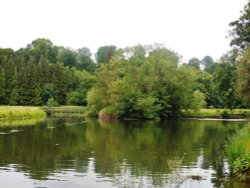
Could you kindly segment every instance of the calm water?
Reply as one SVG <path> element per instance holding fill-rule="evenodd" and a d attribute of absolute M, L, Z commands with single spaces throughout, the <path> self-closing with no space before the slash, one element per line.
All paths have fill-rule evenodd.
<path fill-rule="evenodd" d="M 116 187 L 160 187 L 207 188 L 214 187 L 243 188 L 249 186 L 234 181 L 228 177 L 229 171 L 227 161 L 225 158 L 224 149 L 227 138 L 235 132 L 236 130 L 246 126 L 246 122 L 200 121 L 187 120 L 156 122 L 152 121 L 144 122 L 136 121 L 114 122 L 102 122 L 95 120 L 69 120 L 49 119 L 34 126 L 27 126 L 11 127 L 5 126 L 0 127 L 0 188 L 51 188 Z M 202 180 L 194 180 L 189 177 L 193 175 L 200 176 Z"/>

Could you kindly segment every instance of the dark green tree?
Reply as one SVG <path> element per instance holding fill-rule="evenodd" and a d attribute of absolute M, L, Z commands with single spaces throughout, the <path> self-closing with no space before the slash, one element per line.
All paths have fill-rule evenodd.
<path fill-rule="evenodd" d="M 8 97 L 9 99 L 9 104 L 12 105 L 17 105 L 18 103 L 19 96 L 18 91 L 17 78 L 18 80 L 17 74 L 17 70 L 15 66 L 13 77 L 12 75 L 12 82 L 11 84 L 13 88 L 11 90 L 10 96 Z"/>
<path fill-rule="evenodd" d="M 52 96 L 56 99 L 59 104 L 65 104 L 66 102 L 66 85 L 64 79 L 64 68 L 62 64 L 57 63 L 55 64 L 50 65 L 50 75 L 51 83 L 53 83 L 57 91 L 57 96 Z"/>
<path fill-rule="evenodd" d="M 80 70 L 84 70 L 83 69 L 88 71 L 89 72 L 94 72 L 96 65 L 92 59 L 91 57 L 92 55 L 89 49 L 85 47 L 86 48 L 81 48 L 77 50 L 77 61 L 76 68 Z"/>
<path fill-rule="evenodd" d="M 73 67 L 77 66 L 77 54 L 74 50 L 67 48 L 62 47 L 60 48 L 59 49 L 58 60 L 59 62 L 64 64 L 64 65 L 69 67 Z"/>
<path fill-rule="evenodd" d="M 234 21 L 229 24 L 232 28 L 231 32 L 230 30 L 230 35 L 232 38 L 230 45 L 235 45 L 241 48 L 244 48 L 248 46 L 250 42 L 250 3 L 248 0 L 248 2 L 244 7 L 244 9 L 241 13 L 241 15 L 238 20 Z"/>
<path fill-rule="evenodd" d="M 213 82 L 214 88 L 214 93 L 216 96 L 217 102 L 213 105 L 219 108 L 229 108 L 231 109 L 235 107 L 240 107 L 239 101 L 237 98 L 234 87 L 235 83 L 235 65 L 230 63 L 231 62 L 222 62 L 217 65 L 215 70 L 213 74 L 214 79 Z"/>
<path fill-rule="evenodd" d="M 105 64 L 109 62 L 111 58 L 114 54 L 116 50 L 116 46 L 111 45 L 109 46 L 105 46 L 99 47 L 96 54 L 95 55 L 97 63 L 100 64 L 104 63 Z"/>
<path fill-rule="evenodd" d="M 0 104 L 3 105 L 1 104 L 6 104 L 6 100 L 5 87 L 5 70 L 4 68 L 0 66 Z"/>
<path fill-rule="evenodd" d="M 247 105 L 247 107 L 250 107 L 250 48 L 248 47 L 244 53 L 243 56 L 236 66 L 236 72 L 237 76 L 236 83 L 236 89 L 238 93 L 242 96 L 244 100 Z"/>
<path fill-rule="evenodd" d="M 43 104 L 47 104 L 47 103 L 50 98 L 52 98 L 57 101 L 58 95 L 58 91 L 53 83 L 46 83 L 48 84 L 44 84 L 42 90 L 42 98 Z"/>
<path fill-rule="evenodd" d="M 4 62 L 8 62 L 11 57 L 13 56 L 14 52 L 12 49 L 8 48 L 4 49 L 5 48 L 0 48 L 0 65 Z"/>
<path fill-rule="evenodd" d="M 11 95 L 12 91 L 15 86 L 15 82 L 13 82 L 13 77 L 15 74 L 16 69 L 15 65 L 13 61 L 9 61 L 7 62 L 3 65 L 5 70 L 5 89 L 6 99 L 6 103 L 9 104 L 9 98 L 10 100 L 9 96 Z"/>

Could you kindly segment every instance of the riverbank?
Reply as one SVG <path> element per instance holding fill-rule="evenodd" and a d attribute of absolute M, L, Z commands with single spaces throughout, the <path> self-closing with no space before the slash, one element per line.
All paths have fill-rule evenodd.
<path fill-rule="evenodd" d="M 215 118 L 232 119 L 249 119 L 250 117 L 250 109 L 235 109 L 231 110 L 227 109 L 200 109 L 198 110 L 182 110 L 181 113 L 181 117 L 186 118 Z"/>
<path fill-rule="evenodd" d="M 237 178 L 237 180 L 250 182 L 250 124 L 248 124 L 248 126 L 243 128 L 239 131 L 233 136 L 231 137 L 227 146 L 227 155 L 229 160 L 231 171 L 232 176 Z"/>
<path fill-rule="evenodd" d="M 55 117 L 81 117 L 81 118 L 86 116 L 87 110 L 85 106 L 68 106 L 50 107 L 50 108 L 45 106 L 43 107 L 38 107 L 18 106 L 0 106 L 0 120 L 7 119 L 22 119 L 41 118 L 45 118 L 47 113 L 48 116 Z M 197 110 L 182 110 L 180 116 L 182 118 L 213 118 L 234 119 L 249 119 L 250 117 L 250 109 L 236 109 L 232 110 L 224 109 L 201 109 Z"/>
<path fill-rule="evenodd" d="M 0 120 L 13 119 L 37 119 L 46 118 L 46 113 L 38 107 L 19 106 L 0 106 Z"/>

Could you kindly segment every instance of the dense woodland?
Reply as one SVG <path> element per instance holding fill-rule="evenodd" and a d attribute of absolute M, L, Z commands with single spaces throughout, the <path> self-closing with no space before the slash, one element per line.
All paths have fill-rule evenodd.
<path fill-rule="evenodd" d="M 245 7 L 239 20 L 230 23 L 231 29 L 230 34 L 232 38 L 232 49 L 216 61 L 208 55 L 201 59 L 193 58 L 184 64 L 179 54 L 158 44 L 152 45 L 139 45 L 122 49 L 112 45 L 100 47 L 93 58 L 89 49 L 85 47 L 77 50 L 54 45 L 49 39 L 40 38 L 33 41 L 24 48 L 17 50 L 0 48 L 0 105 L 28 105 L 37 106 L 46 105 L 50 100 L 59 105 L 88 105 L 89 115 L 96 115 L 102 110 L 107 112 L 114 113 L 120 117 L 145 118 L 151 119 L 178 116 L 181 109 L 216 108 L 249 108 L 250 100 L 250 48 L 248 48 L 250 40 L 249 12 L 250 2 Z"/>

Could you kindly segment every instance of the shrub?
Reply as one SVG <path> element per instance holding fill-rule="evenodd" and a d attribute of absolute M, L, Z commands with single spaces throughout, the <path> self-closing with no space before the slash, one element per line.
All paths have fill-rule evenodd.
<path fill-rule="evenodd" d="M 58 106 L 58 102 L 52 97 L 53 98 L 49 98 L 47 102 L 47 106 L 50 108 L 57 106 Z"/>
<path fill-rule="evenodd" d="M 223 110 L 221 113 L 221 118 L 230 118 L 231 115 L 230 114 L 228 111 L 229 110 Z"/>

